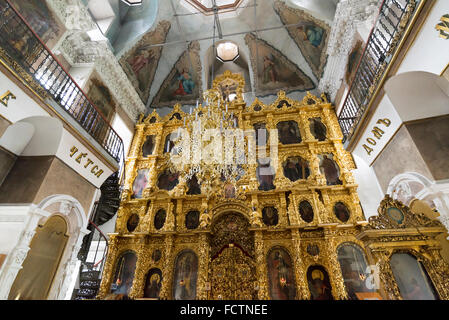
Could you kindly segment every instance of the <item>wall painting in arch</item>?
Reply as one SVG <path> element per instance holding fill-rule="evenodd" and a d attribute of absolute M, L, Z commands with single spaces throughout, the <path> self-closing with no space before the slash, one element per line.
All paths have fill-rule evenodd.
<path fill-rule="evenodd" d="M 154 98 L 151 105 L 157 107 L 172 106 L 178 103 L 194 105 L 202 96 L 202 68 L 200 54 L 200 45 L 198 41 L 190 43 L 188 48 L 180 57 L 162 84 Z"/>

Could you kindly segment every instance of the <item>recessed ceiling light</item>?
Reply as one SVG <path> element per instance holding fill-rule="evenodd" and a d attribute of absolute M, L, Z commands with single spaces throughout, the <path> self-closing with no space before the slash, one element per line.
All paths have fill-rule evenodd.
<path fill-rule="evenodd" d="M 239 49 L 237 45 L 231 42 L 224 42 L 219 44 L 218 43 L 216 55 L 218 60 L 222 62 L 228 62 L 235 61 L 239 56 Z"/>
<path fill-rule="evenodd" d="M 142 4 L 142 0 L 121 0 L 125 3 L 130 6 L 138 6 Z"/>

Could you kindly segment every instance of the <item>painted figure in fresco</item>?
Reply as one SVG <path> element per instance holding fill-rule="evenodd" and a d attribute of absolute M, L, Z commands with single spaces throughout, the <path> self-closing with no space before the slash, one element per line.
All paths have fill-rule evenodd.
<path fill-rule="evenodd" d="M 286 121 L 278 123 L 277 128 L 279 132 L 279 141 L 283 144 L 290 144 L 301 143 L 301 138 L 298 126 L 296 122 L 294 121 Z"/>
<path fill-rule="evenodd" d="M 147 277 L 147 282 L 145 287 L 144 296 L 145 298 L 158 299 L 161 288 L 162 281 L 161 276 L 162 272 L 158 269 L 151 269 Z"/>
<path fill-rule="evenodd" d="M 188 190 L 186 194 L 189 195 L 197 195 L 201 194 L 201 188 L 200 186 L 197 178 L 196 175 L 192 175 L 194 176 L 187 182 Z"/>
<path fill-rule="evenodd" d="M 339 178 L 339 170 L 336 163 L 326 155 L 323 155 L 323 159 L 321 163 L 320 167 L 325 176 L 327 181 L 327 185 L 333 185 L 342 184 L 341 180 Z"/>
<path fill-rule="evenodd" d="M 299 26 L 298 28 L 298 32 L 303 35 L 304 42 L 305 41 L 309 41 L 314 47 L 318 47 L 320 46 L 323 39 L 324 31 L 325 30 L 317 26 L 311 25 L 308 26 Z"/>
<path fill-rule="evenodd" d="M 147 157 L 153 153 L 155 145 L 154 144 L 154 136 L 150 135 L 152 136 L 147 136 L 146 140 L 142 147 L 142 155 L 143 157 Z"/>
<path fill-rule="evenodd" d="M 139 77 L 140 73 L 140 72 L 143 68 L 149 64 L 150 60 L 154 57 L 154 53 L 151 51 L 143 49 L 140 49 L 139 53 L 130 59 L 128 62 L 136 77 Z"/>
<path fill-rule="evenodd" d="M 133 191 L 132 198 L 134 199 L 138 199 L 142 198 L 142 194 L 143 190 L 147 187 L 148 183 L 147 172 L 147 170 L 140 170 L 133 184 Z"/>
<path fill-rule="evenodd" d="M 177 79 L 179 82 L 179 87 L 174 93 L 175 97 L 177 95 L 185 96 L 183 95 L 193 94 L 193 91 L 195 87 L 195 84 L 190 73 L 185 69 L 183 69 L 183 70 L 180 74 Z"/>
<path fill-rule="evenodd" d="M 320 120 L 316 119 L 310 119 L 310 127 L 312 135 L 319 141 L 323 141 L 327 139 L 326 138 L 327 130 L 325 126 Z"/>
<path fill-rule="evenodd" d="M 272 55 L 268 55 L 263 58 L 264 59 L 263 64 L 264 65 L 263 72 L 263 83 L 265 84 L 270 82 L 275 83 L 277 82 L 277 77 L 276 66 L 274 61 L 274 57 Z"/>

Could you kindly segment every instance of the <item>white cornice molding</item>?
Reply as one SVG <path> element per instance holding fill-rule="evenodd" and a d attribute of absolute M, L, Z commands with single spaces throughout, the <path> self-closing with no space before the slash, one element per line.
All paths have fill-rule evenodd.
<path fill-rule="evenodd" d="M 349 54 L 353 46 L 358 24 L 365 21 L 374 23 L 373 17 L 376 17 L 381 0 L 341 0 L 337 6 L 327 50 L 328 60 L 324 73 L 319 85 L 320 92 L 327 92 L 332 100 L 334 100 L 342 83 L 346 69 Z"/>
<path fill-rule="evenodd" d="M 91 41 L 86 32 L 98 28 L 82 2 L 78 0 L 48 0 L 49 5 L 61 21 L 63 21 L 68 31 L 65 38 L 58 47 L 58 49 L 72 66 L 89 65 L 93 66 L 104 83 L 110 90 L 113 95 L 120 106 L 130 118 L 135 121 L 138 117 L 140 113 L 144 113 L 146 108 L 118 62 L 117 59 L 106 41 Z"/>

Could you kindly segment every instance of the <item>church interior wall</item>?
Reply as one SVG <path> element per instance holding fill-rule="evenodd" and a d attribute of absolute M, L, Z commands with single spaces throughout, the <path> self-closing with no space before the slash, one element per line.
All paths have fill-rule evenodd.
<path fill-rule="evenodd" d="M 0 146 L 0 185 L 1 185 L 8 174 L 9 172 L 12 168 L 17 158 L 17 156 Z"/>
<path fill-rule="evenodd" d="M 373 167 L 381 187 L 384 193 L 387 193 L 387 189 L 390 182 L 396 175 L 406 172 L 416 172 L 421 174 L 430 179 L 432 179 L 432 174 L 429 169 L 420 152 L 413 140 L 406 126 L 402 126 L 398 131 L 375 161 Z"/>

